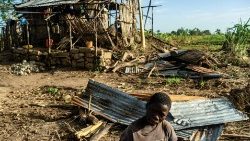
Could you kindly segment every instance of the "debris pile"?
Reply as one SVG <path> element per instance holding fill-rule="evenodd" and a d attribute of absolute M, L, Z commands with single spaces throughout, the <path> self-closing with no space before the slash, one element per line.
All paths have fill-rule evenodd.
<path fill-rule="evenodd" d="M 81 97 L 74 96 L 70 97 L 70 102 L 74 105 L 79 107 L 79 113 L 80 117 L 91 124 L 89 124 L 80 130 L 73 132 L 74 136 L 79 140 L 84 139 L 82 138 L 91 140 L 98 137 L 99 139 L 107 133 L 114 123 L 128 125 L 135 120 L 141 117 L 145 114 L 145 102 L 138 99 L 128 94 L 93 80 L 89 80 L 87 87 L 84 93 Z M 236 121 L 247 120 L 248 118 L 246 115 L 235 109 L 232 105 L 227 99 L 223 98 L 218 98 L 216 99 L 204 99 L 196 100 L 185 102 L 173 102 L 173 106 L 170 113 L 167 117 L 167 119 L 172 125 L 176 131 L 178 137 L 180 137 L 186 140 L 193 138 L 200 140 L 204 138 L 207 140 L 212 141 L 217 140 L 220 135 L 221 135 L 224 123 Z"/>
<path fill-rule="evenodd" d="M 250 81 L 244 88 L 240 89 L 241 88 L 233 89 L 231 90 L 229 95 L 228 96 L 228 97 L 235 105 L 238 109 L 244 111 L 248 113 L 250 113 Z"/>
<path fill-rule="evenodd" d="M 157 76 L 169 77 L 174 76 L 181 77 L 185 78 L 198 79 L 208 78 L 209 79 L 222 77 L 222 75 L 210 69 L 221 64 L 218 61 L 202 52 L 197 50 L 166 50 L 164 51 L 162 50 L 163 53 L 152 54 L 148 56 L 142 56 L 135 58 L 130 59 L 123 59 L 132 55 L 128 56 L 128 53 L 124 53 L 121 60 L 116 63 L 112 68 L 111 66 L 112 72 L 120 71 L 127 74 L 131 73 L 133 74 L 138 73 L 142 73 L 147 74 L 147 78 L 148 77 L 152 76 L 150 75 Z"/>
<path fill-rule="evenodd" d="M 36 62 L 32 61 L 28 62 L 25 60 L 23 60 L 22 63 L 19 63 L 11 65 L 10 70 L 12 74 L 21 75 L 27 75 L 33 72 L 37 72 L 35 73 L 42 71 L 46 70 L 45 69 L 44 66 L 40 65 L 42 64 L 38 65 L 37 66 Z"/>

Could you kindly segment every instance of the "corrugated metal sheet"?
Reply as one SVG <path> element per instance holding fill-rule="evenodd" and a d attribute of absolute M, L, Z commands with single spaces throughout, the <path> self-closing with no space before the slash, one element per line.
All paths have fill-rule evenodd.
<path fill-rule="evenodd" d="M 248 119 L 248 117 L 241 112 L 235 109 L 233 105 L 225 98 L 218 98 L 216 99 L 200 100 L 184 102 L 173 102 L 172 108 L 170 112 L 171 112 L 175 119 L 179 119 L 184 121 L 188 121 L 188 124 L 182 125 L 172 122 L 173 127 L 177 130 L 185 129 L 194 127 L 198 127 L 210 125 L 219 124 L 230 122 L 239 121 Z M 86 90 L 88 94 L 92 93 L 92 102 L 94 110 L 101 112 L 107 116 L 122 124 L 128 125 L 135 120 L 141 117 L 145 114 L 145 102 L 139 100 L 123 92 L 105 85 L 101 83 L 91 80 L 90 79 Z M 88 101 L 88 98 L 85 98 L 86 102 Z"/>
<path fill-rule="evenodd" d="M 70 4 L 74 4 L 80 1 L 78 0 L 30 0 L 32 1 L 28 1 L 28 2 L 17 5 L 16 4 L 16 8 L 20 8 L 33 7 L 37 7 L 52 6 L 59 5 Z"/>
<path fill-rule="evenodd" d="M 249 119 L 245 114 L 235 109 L 233 105 L 225 98 L 218 98 L 216 99 L 199 100 L 184 102 L 173 102 L 171 112 L 175 119 L 176 120 L 170 121 L 170 122 L 176 131 L 177 135 L 182 137 L 189 138 L 196 129 L 204 131 L 209 130 L 209 135 L 208 133 L 206 137 L 208 141 L 215 141 L 220 135 L 222 130 L 222 126 L 224 123 L 245 120 Z M 83 100 L 85 103 L 85 107 L 87 108 L 89 97 L 88 99 L 90 93 L 92 95 L 91 108 L 93 110 L 101 113 L 110 118 L 115 122 L 127 125 L 139 118 L 145 115 L 145 105 L 146 103 L 131 96 L 123 92 L 93 80 L 89 80 L 86 90 L 86 94 L 84 95 Z"/>

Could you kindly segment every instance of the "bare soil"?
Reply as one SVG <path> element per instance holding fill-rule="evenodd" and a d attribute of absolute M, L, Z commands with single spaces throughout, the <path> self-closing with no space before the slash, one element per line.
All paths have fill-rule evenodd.
<path fill-rule="evenodd" d="M 14 63 L 4 59 L 5 55 L 1 53 L 0 62 L 0 141 L 23 141 L 27 140 L 31 141 L 42 140 L 73 140 L 71 128 L 74 130 L 78 130 L 87 125 L 81 122 L 78 118 L 77 108 L 58 106 L 53 107 L 53 105 L 64 105 L 63 96 L 68 94 L 73 95 L 80 95 L 87 85 L 88 79 L 93 79 L 119 89 L 128 93 L 147 93 L 151 94 L 158 91 L 166 92 L 170 94 L 200 96 L 212 98 L 215 97 L 228 96 L 232 89 L 244 89 L 249 82 L 250 71 L 249 68 L 243 68 L 232 66 L 225 68 L 218 69 L 219 72 L 224 73 L 227 77 L 219 79 L 205 81 L 205 83 L 201 86 L 199 81 L 184 79 L 178 84 L 170 84 L 166 83 L 166 78 L 158 77 L 145 78 L 143 75 L 127 75 L 120 73 L 105 73 L 74 70 L 68 68 L 64 69 L 53 69 L 45 72 L 35 73 L 25 76 L 18 76 L 11 74 L 9 70 L 10 64 Z M 245 121 L 243 122 L 231 123 L 226 126 L 224 133 L 232 133 L 250 135 L 249 130 L 250 121 Z M 101 140 L 118 140 L 119 135 L 125 126 L 115 125 L 109 134 Z M 56 94 L 48 92 L 48 88 L 55 88 L 59 90 Z M 45 105 L 50 105 L 52 106 L 43 106 Z"/>

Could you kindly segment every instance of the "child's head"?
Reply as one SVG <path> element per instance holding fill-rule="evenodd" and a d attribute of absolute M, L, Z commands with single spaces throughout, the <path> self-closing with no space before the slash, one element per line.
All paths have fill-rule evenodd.
<path fill-rule="evenodd" d="M 163 121 L 167 116 L 171 107 L 172 102 L 170 98 L 166 93 L 160 92 L 159 93 L 155 93 L 150 99 L 146 105 L 146 118 L 148 122 L 152 125 L 158 124 L 159 123 Z"/>

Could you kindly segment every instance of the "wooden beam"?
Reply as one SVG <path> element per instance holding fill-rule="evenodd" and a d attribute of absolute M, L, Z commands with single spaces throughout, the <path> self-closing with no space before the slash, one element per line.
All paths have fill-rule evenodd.
<path fill-rule="evenodd" d="M 142 43 L 142 47 L 145 51 L 145 45 L 146 47 L 145 42 L 145 38 L 144 29 L 143 22 L 143 18 L 142 14 L 143 16 L 142 11 L 141 4 L 140 0 L 138 0 L 139 13 L 140 21 L 140 25 L 141 37 Z"/>

